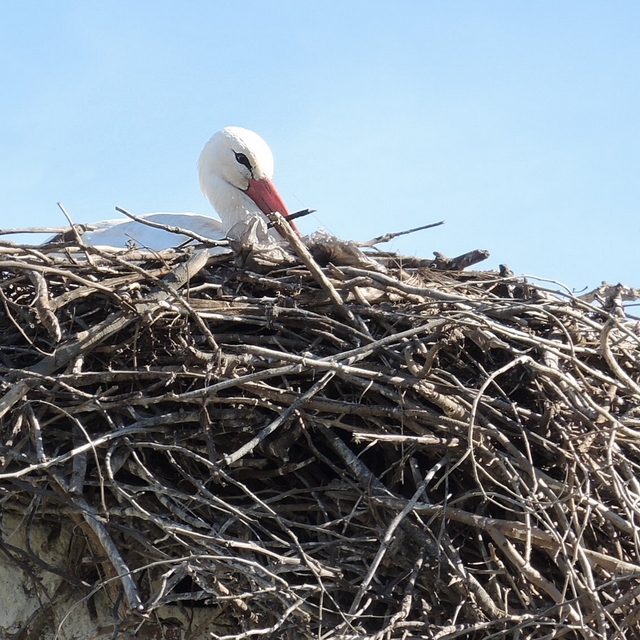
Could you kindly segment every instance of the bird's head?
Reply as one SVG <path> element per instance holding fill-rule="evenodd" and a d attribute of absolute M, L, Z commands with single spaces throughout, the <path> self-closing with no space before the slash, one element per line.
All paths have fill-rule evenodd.
<path fill-rule="evenodd" d="M 198 163 L 198 172 L 201 189 L 219 215 L 227 230 L 236 223 L 253 215 L 266 214 L 276 212 L 288 217 L 288 210 L 272 181 L 274 167 L 273 154 L 264 140 L 252 131 L 238 127 L 226 127 L 215 134 L 207 143 L 201 153 Z M 297 230 L 295 223 L 291 222 L 292 227 Z"/>

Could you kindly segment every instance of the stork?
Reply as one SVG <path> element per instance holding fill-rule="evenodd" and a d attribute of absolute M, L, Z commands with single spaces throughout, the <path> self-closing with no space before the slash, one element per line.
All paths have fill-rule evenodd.
<path fill-rule="evenodd" d="M 213 240 L 225 239 L 234 226 L 258 219 L 266 223 L 266 214 L 278 212 L 286 217 L 290 214 L 272 181 L 274 166 L 273 154 L 264 140 L 254 132 L 243 128 L 230 126 L 222 129 L 213 135 L 203 148 L 198 161 L 198 174 L 200 187 L 220 218 L 194 213 L 150 213 L 139 217 L 160 224 L 187 229 Z M 132 242 L 139 246 L 159 250 L 181 244 L 187 238 L 128 219 L 103 220 L 90 226 L 94 228 L 82 236 L 84 243 L 92 245 L 105 245 L 113 247 L 128 247 Z M 281 240 L 273 229 L 267 233 L 273 242 Z M 294 221 L 290 221 L 291 226 L 299 233 Z"/>

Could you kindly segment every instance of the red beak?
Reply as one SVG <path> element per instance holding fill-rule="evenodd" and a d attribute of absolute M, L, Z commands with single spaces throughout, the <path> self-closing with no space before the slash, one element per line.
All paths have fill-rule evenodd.
<path fill-rule="evenodd" d="M 272 213 L 278 212 L 285 217 L 289 217 L 289 213 L 282 199 L 271 180 L 264 178 L 258 180 L 251 178 L 249 181 L 249 185 L 245 192 L 255 203 L 265 215 Z M 294 221 L 288 222 L 298 235 L 301 235 Z"/>

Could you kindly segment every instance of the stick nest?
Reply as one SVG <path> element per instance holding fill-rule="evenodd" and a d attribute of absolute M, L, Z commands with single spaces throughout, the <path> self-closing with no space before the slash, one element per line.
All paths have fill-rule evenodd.
<path fill-rule="evenodd" d="M 102 590 L 111 599 L 122 625 L 139 623 L 162 606 L 208 607 L 219 613 L 217 638 L 512 638 L 637 638 L 640 631 L 640 482 L 640 344 L 638 324 L 622 307 L 623 287 L 605 287 L 586 300 L 538 286 L 505 273 L 436 270 L 386 255 L 379 269 L 329 264 L 315 271 L 297 261 L 256 270 L 238 265 L 238 258 L 187 252 L 64 255 L 5 245 L 0 261 L 1 489 L 3 508 L 59 527 L 60 514 L 75 524 L 89 561 L 52 567 L 83 598 Z M 3 542 L 5 553 L 42 567 L 42 560 Z"/>

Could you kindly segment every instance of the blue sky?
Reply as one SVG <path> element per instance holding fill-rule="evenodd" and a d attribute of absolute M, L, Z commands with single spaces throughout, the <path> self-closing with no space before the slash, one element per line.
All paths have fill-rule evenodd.
<path fill-rule="evenodd" d="M 66 224 L 55 202 L 61 201 L 77 223 L 115 217 L 116 204 L 138 214 L 154 211 L 211 211 L 197 186 L 196 161 L 203 144 L 217 129 L 231 124 L 253 129 L 268 141 L 276 157 L 275 182 L 291 211 L 310 206 L 318 212 L 300 223 L 303 233 L 321 226 L 342 237 L 360 240 L 445 219 L 445 226 L 400 239 L 382 247 L 430 258 L 434 250 L 452 256 L 480 247 L 492 253 L 486 269 L 506 262 L 514 271 L 558 280 L 577 290 L 596 286 L 603 280 L 640 287 L 637 251 L 640 223 L 640 1 L 466 0 L 188 1 L 23 1 L 5 2 L 0 29 L 0 228 Z"/>

